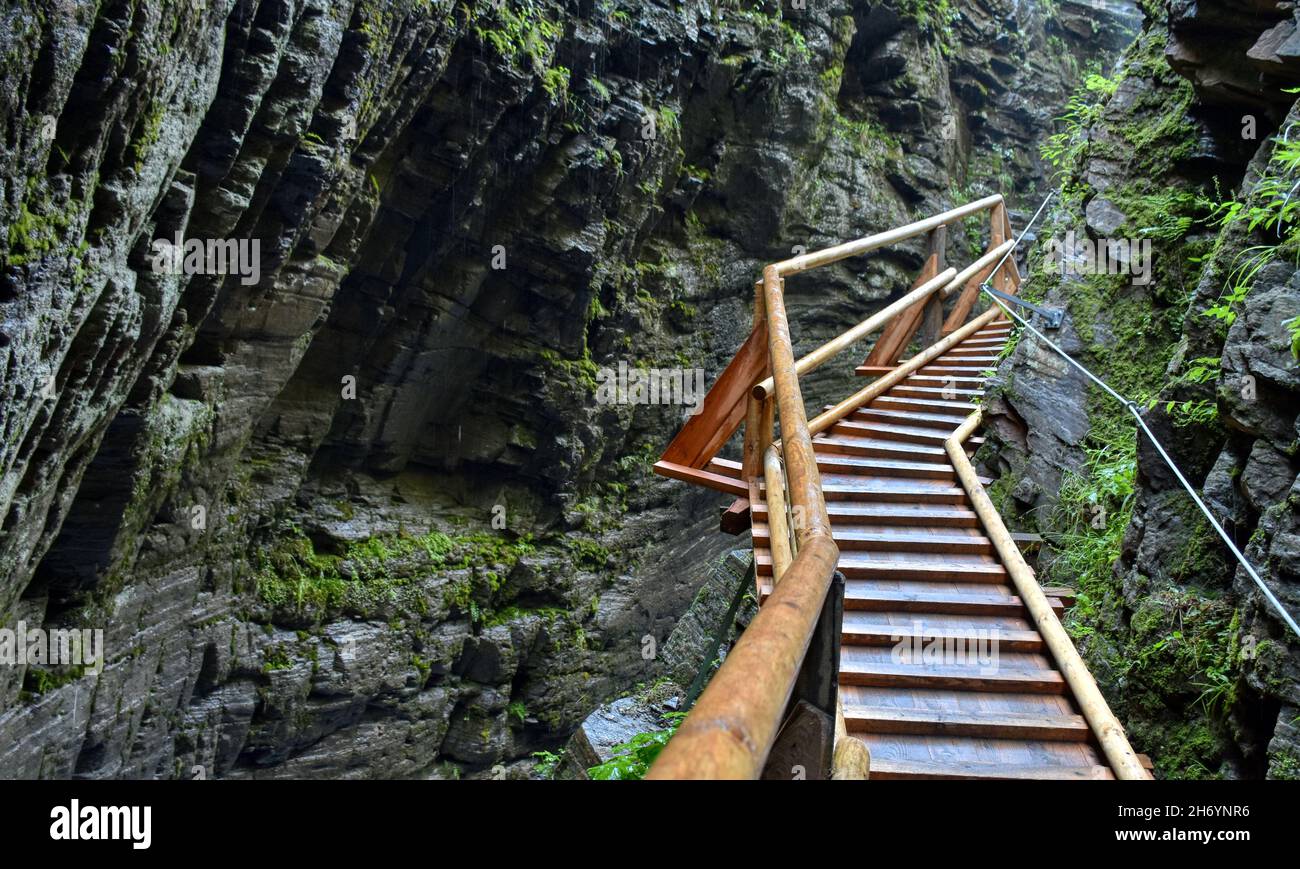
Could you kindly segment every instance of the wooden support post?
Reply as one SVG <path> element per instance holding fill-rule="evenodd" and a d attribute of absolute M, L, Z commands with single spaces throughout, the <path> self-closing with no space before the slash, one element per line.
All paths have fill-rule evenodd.
<path fill-rule="evenodd" d="M 952 333 L 964 323 L 978 300 L 979 292 L 979 283 L 971 280 L 962 292 L 943 327 L 943 334 Z M 1005 203 L 1000 202 L 990 211 L 990 235 L 989 250 L 999 247 L 1006 242 L 1007 223 Z"/>
<path fill-rule="evenodd" d="M 917 302 L 904 311 L 888 325 L 864 361 L 863 365 L 882 366 L 895 364 L 906 349 L 921 323 L 929 298 Z M 930 232 L 928 255 L 912 291 L 922 286 L 945 268 L 945 250 L 947 238 L 947 226 L 939 226 Z"/>
<path fill-rule="evenodd" d="M 747 395 L 742 470 L 742 479 L 746 481 L 761 474 L 766 449 L 772 438 L 770 417 L 764 428 L 764 417 L 765 409 L 761 400 L 753 396 L 752 391 Z M 755 295 L 753 321 L 753 327 L 756 332 L 766 328 L 765 302 L 762 281 L 755 283 Z M 766 378 L 771 374 L 770 353 L 762 366 L 762 374 L 756 379 L 761 380 Z"/>
<path fill-rule="evenodd" d="M 769 446 L 766 453 L 764 467 L 765 474 L 766 500 L 768 508 L 769 542 L 772 558 L 772 585 L 776 586 L 793 560 L 790 531 L 787 521 L 784 474 L 781 465 L 779 453 L 774 447 Z"/>
<path fill-rule="evenodd" d="M 834 724 L 830 716 L 806 701 L 798 701 L 785 721 L 774 744 L 761 776 L 762 780 L 829 780 L 833 754 Z"/>
<path fill-rule="evenodd" d="M 835 730 L 835 741 L 832 766 L 832 780 L 869 780 L 870 760 L 870 752 L 864 742 L 848 733 L 845 720 L 842 701 L 837 700 L 837 708 Z"/>

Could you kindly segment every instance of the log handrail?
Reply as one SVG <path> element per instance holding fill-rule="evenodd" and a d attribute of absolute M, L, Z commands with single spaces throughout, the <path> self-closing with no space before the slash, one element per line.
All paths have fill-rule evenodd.
<path fill-rule="evenodd" d="M 950 286 L 958 275 L 956 268 L 949 268 L 901 298 L 799 359 L 796 365 L 796 372 L 801 375 L 816 369 L 848 347 L 886 325 L 914 304 L 924 300 Z M 769 377 L 753 387 L 752 393 L 755 398 L 764 399 L 774 391 L 774 379 Z"/>
<path fill-rule="evenodd" d="M 770 267 L 776 269 L 778 277 L 830 264 L 852 256 L 863 254 L 929 232 L 938 227 L 1002 205 L 1004 200 L 1001 194 L 995 194 L 905 226 L 813 252 L 779 262 Z"/>
<path fill-rule="evenodd" d="M 960 279 L 977 273 L 1000 247 L 999 232 L 1006 232 L 1003 197 L 994 195 L 898 228 L 766 266 L 756 289 L 754 329 L 742 352 L 714 386 L 720 395 L 704 404 L 709 424 L 693 421 L 677 437 L 655 470 L 681 479 L 694 472 L 702 483 L 731 492 L 763 473 L 767 489 L 774 568 L 772 592 L 646 776 L 651 779 L 704 778 L 756 778 L 761 775 L 782 724 L 833 581 L 839 558 L 822 491 L 812 436 L 829 424 L 824 413 L 810 426 L 798 377 L 930 297 L 952 292 Z M 784 298 L 784 276 L 830 264 L 920 235 L 985 210 L 993 210 L 993 240 L 988 253 L 965 271 L 948 268 L 874 315 L 796 362 Z M 850 778 L 865 777 L 869 756 L 861 742 L 847 735 L 838 707 L 832 775 Z M 745 451 L 739 481 L 703 470 L 718 449 L 745 420 Z M 999 314 L 995 307 L 897 370 L 910 372 Z M 780 441 L 770 438 L 774 413 L 779 416 Z M 766 355 L 759 354 L 757 344 L 765 330 Z M 788 502 L 796 521 L 788 523 L 783 512 Z M 880 379 L 886 386 L 907 373 Z"/>
<path fill-rule="evenodd" d="M 1033 572 L 980 481 L 963 445 L 982 422 L 982 410 L 976 409 L 944 443 L 945 450 L 987 534 L 1012 580 L 1017 594 L 1028 610 L 1033 622 L 1070 688 L 1085 719 L 1095 734 L 1116 777 L 1120 779 L 1148 780 L 1152 778 L 1130 745 L 1121 724 L 1110 709 L 1091 674 L 1049 603 Z"/>

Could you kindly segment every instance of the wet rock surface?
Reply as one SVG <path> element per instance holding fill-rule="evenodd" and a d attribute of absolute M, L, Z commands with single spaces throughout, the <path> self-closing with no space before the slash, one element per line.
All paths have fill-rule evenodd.
<path fill-rule="evenodd" d="M 1293 12 L 1267 3 L 1172 3 L 1148 16 L 1142 35 L 1126 53 L 1109 87 L 1094 92 L 1095 115 L 1084 123 L 1062 168 L 1063 194 L 1039 237 L 1151 238 L 1153 270 L 1150 282 L 1044 267 L 1040 251 L 1031 257 L 1030 295 L 1066 312 L 1065 325 L 1050 337 L 1138 404 L 1148 425 L 1290 613 L 1300 612 L 1300 578 L 1293 561 L 1297 482 L 1297 364 L 1286 323 L 1300 310 L 1300 275 L 1286 255 L 1262 262 L 1245 280 L 1253 255 L 1278 243 L 1278 230 L 1261 231 L 1211 212 L 1212 203 L 1234 199 L 1248 208 L 1265 201 L 1277 172 L 1274 135 L 1297 122 L 1294 97 L 1280 90 L 1281 61 L 1260 64 L 1262 57 L 1281 53 Z M 1300 647 L 1145 438 L 1134 440 L 1131 417 L 1033 338 L 1025 338 L 998 372 L 998 388 L 989 395 L 991 443 L 979 457 L 995 474 L 1004 512 L 1045 535 L 1046 582 L 1079 586 L 1083 592 L 1069 627 L 1137 749 L 1153 755 L 1160 776 L 1296 778 L 1300 753 L 1293 722 L 1300 699 Z"/>
<path fill-rule="evenodd" d="M 595 707 L 664 667 L 640 654 L 643 636 L 665 640 L 730 539 L 716 533 L 718 498 L 651 476 L 649 464 L 681 422 L 681 406 L 599 405 L 592 389 L 600 366 L 699 366 L 712 380 L 749 330 L 753 281 L 761 263 L 891 226 L 996 189 L 1017 201 L 1044 178 L 1035 150 L 1083 64 L 1125 42 L 1125 14 L 1098 16 L 1088 3 L 969 2 L 948 25 L 922 24 L 892 3 L 822 2 L 783 17 L 778 4 L 508 3 L 234 0 L 178 5 L 18 1 L 2 11 L 0 243 L 0 622 L 103 628 L 108 663 L 86 675 L 41 666 L 0 678 L 0 775 L 59 777 L 444 777 L 525 773 L 534 751 L 558 747 Z M 847 264 L 788 291 L 798 351 L 813 347 L 911 283 L 920 247 Z M 226 271 L 159 268 L 155 240 L 257 240 L 260 256 Z M 840 391 L 853 377 L 825 370 L 808 381 L 809 401 Z"/>

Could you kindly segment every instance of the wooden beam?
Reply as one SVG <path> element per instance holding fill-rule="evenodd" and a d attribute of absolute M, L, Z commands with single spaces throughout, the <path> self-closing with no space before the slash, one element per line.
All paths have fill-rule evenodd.
<path fill-rule="evenodd" d="M 720 530 L 731 535 L 738 535 L 751 528 L 751 503 L 749 499 L 743 497 L 737 499 L 729 506 L 722 511 L 720 518 Z"/>
<path fill-rule="evenodd" d="M 953 308 L 941 331 L 945 334 L 952 333 L 964 323 L 978 299 L 980 284 L 986 277 L 969 280 Z M 991 217 L 990 238 L 988 249 L 990 253 L 1007 241 L 1006 232 L 1005 205 L 1000 203 L 993 208 Z"/>
<path fill-rule="evenodd" d="M 739 497 L 748 497 L 748 486 L 738 479 L 662 460 L 654 465 L 653 470 L 659 475 L 702 486 Z"/>
<path fill-rule="evenodd" d="M 765 374 L 767 362 L 767 331 L 756 326 L 706 396 L 700 413 L 692 415 L 664 452 L 662 459 L 667 463 L 701 469 L 734 434 L 745 417 L 747 406 L 746 397 L 754 382 Z"/>

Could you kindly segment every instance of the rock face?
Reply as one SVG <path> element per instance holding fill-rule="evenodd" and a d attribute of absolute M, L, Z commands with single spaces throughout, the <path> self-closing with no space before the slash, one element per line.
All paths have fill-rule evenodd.
<path fill-rule="evenodd" d="M 1300 284 L 1288 222 L 1265 221 L 1294 183 L 1295 161 L 1274 136 L 1300 120 L 1286 87 L 1295 83 L 1289 44 L 1295 13 L 1265 3 L 1176 3 L 1150 8 L 1144 29 L 1110 80 L 1094 81 L 1058 143 L 1063 195 L 1040 238 L 1150 240 L 1150 278 L 1049 264 L 1043 244 L 1031 258 L 1030 293 L 1068 314 L 1054 341 L 1142 407 L 1144 420 L 1289 612 L 1300 613 L 1300 576 L 1295 559 L 1299 378 L 1290 322 L 1300 313 Z M 1035 339 L 1025 338 L 999 371 L 1000 387 L 990 397 L 992 439 L 981 458 L 995 474 L 1004 511 L 1047 536 L 1047 581 L 1079 587 L 1081 597 L 1070 626 L 1137 749 L 1154 756 L 1159 774 L 1171 777 L 1296 777 L 1300 771 L 1295 719 L 1300 712 L 1300 644 L 1220 540 L 1146 438 L 1135 439 L 1132 417 Z"/>
<path fill-rule="evenodd" d="M 525 775 L 533 751 L 557 747 L 598 703 L 657 671 L 641 654 L 644 636 L 664 640 L 728 538 L 716 534 L 715 499 L 649 475 L 649 465 L 680 422 L 682 407 L 597 403 L 594 389 L 601 366 L 701 367 L 712 380 L 748 330 L 752 283 L 762 262 L 877 230 L 999 188 L 1013 196 L 1036 189 L 1043 176 L 1035 150 L 1083 64 L 1125 42 L 1125 12 L 1095 13 L 1090 4 L 833 2 L 782 11 L 779 4 L 401 0 L 234 0 L 181 4 L 18 0 L 2 13 L 0 245 L 0 624 L 103 629 L 108 661 L 94 673 L 33 663 L 0 676 L 0 776 L 191 777 Z M 799 345 L 813 346 L 910 282 L 920 248 L 847 265 L 790 294 Z M 235 247 L 175 262 L 162 242 L 178 239 Z M 829 373 L 811 382 L 811 395 L 838 387 Z"/>

